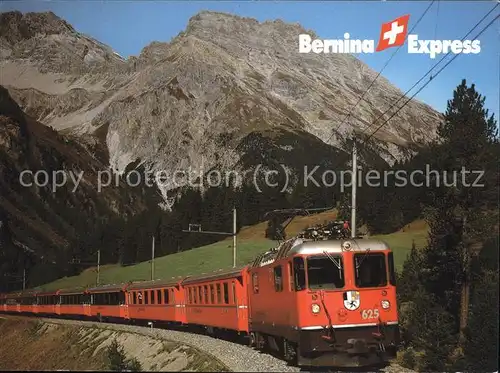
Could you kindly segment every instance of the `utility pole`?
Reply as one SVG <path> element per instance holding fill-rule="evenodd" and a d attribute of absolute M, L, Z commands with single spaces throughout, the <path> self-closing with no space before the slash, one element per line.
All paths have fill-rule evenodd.
<path fill-rule="evenodd" d="M 151 280 L 154 280 L 154 268 L 155 250 L 155 237 L 153 234 L 152 241 L 152 252 L 151 269 Z"/>
<path fill-rule="evenodd" d="M 182 230 L 182 232 L 193 233 L 208 234 L 212 234 L 229 236 L 233 236 L 233 267 L 236 267 L 237 244 L 236 235 L 237 230 L 236 217 L 236 209 L 237 208 L 233 207 L 233 231 L 231 232 L 206 231 L 201 231 L 201 224 L 189 224 L 188 230 Z"/>
<path fill-rule="evenodd" d="M 357 150 L 356 139 L 357 138 L 353 137 L 353 141 L 352 164 L 352 190 L 351 213 L 351 238 L 356 238 L 356 200 L 357 178 Z"/>
<path fill-rule="evenodd" d="M 233 211 L 233 268 L 237 267 L 236 266 L 236 233 L 237 229 L 236 218 L 236 209 L 234 206 Z"/>
<path fill-rule="evenodd" d="M 97 255 L 98 253 L 97 266 L 97 286 L 99 286 L 100 280 L 100 249 L 98 249 Z"/>

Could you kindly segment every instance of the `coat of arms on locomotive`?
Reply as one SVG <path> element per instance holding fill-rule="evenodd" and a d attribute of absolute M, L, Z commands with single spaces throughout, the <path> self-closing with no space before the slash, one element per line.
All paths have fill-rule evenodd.
<path fill-rule="evenodd" d="M 356 310 L 360 305 L 360 295 L 359 291 L 348 291 L 343 293 L 344 304 L 345 308 L 349 310 Z"/>

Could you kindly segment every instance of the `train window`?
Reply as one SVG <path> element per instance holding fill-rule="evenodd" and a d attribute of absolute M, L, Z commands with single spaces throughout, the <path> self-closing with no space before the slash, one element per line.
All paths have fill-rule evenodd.
<path fill-rule="evenodd" d="M 344 277 L 342 256 L 328 254 L 328 256 L 324 255 L 318 256 L 311 256 L 307 258 L 307 270 L 309 282 L 309 289 L 321 289 L 323 288 L 336 289 L 344 287 Z"/>
<path fill-rule="evenodd" d="M 206 284 L 204 287 L 204 300 L 205 304 L 209 304 L 209 294 L 208 287 Z"/>
<path fill-rule="evenodd" d="M 134 292 L 132 294 L 133 299 L 132 302 L 133 304 L 137 304 L 137 294 L 138 293 Z"/>
<path fill-rule="evenodd" d="M 229 304 L 229 297 L 228 290 L 228 286 L 227 282 L 225 282 L 223 283 L 224 297 L 224 302 L 225 304 Z"/>
<path fill-rule="evenodd" d="M 161 290 L 157 290 L 156 293 L 157 291 L 157 302 L 158 304 L 162 304 L 161 294 Z"/>
<path fill-rule="evenodd" d="M 232 281 L 232 300 L 233 304 L 236 304 L 237 303 L 236 290 L 236 286 L 235 281 Z"/>
<path fill-rule="evenodd" d="M 221 287 L 220 283 L 218 283 L 216 284 L 217 298 L 217 303 L 220 304 L 222 303 L 221 291 Z"/>
<path fill-rule="evenodd" d="M 282 271 L 282 267 L 281 266 L 277 266 L 275 267 L 274 268 L 274 288 L 276 292 L 280 292 L 283 291 Z"/>
<path fill-rule="evenodd" d="M 215 298 L 215 291 L 213 283 L 212 285 L 211 283 L 210 288 L 211 304 L 215 304 L 216 303 Z"/>
<path fill-rule="evenodd" d="M 153 289 L 151 292 L 151 304 L 156 304 L 155 293 L 155 292 Z"/>
<path fill-rule="evenodd" d="M 293 259 L 293 282 L 295 291 L 300 291 L 305 289 L 306 287 L 306 273 L 304 265 L 304 258 L 300 257 L 296 257 L 294 258 Z"/>
<path fill-rule="evenodd" d="M 294 286 L 294 290 L 296 291 L 300 291 L 305 289 L 306 287 L 306 281 L 305 272 L 304 259 L 301 257 L 294 257 L 293 260 L 293 266 Z"/>
<path fill-rule="evenodd" d="M 164 298 L 165 304 L 170 304 L 171 302 L 169 291 L 168 289 L 164 289 Z"/>
<path fill-rule="evenodd" d="M 144 291 L 144 304 L 150 304 L 149 299 L 149 291 Z"/>
<path fill-rule="evenodd" d="M 254 294 L 258 294 L 259 292 L 258 275 L 259 274 L 255 273 L 252 276 L 252 286 Z"/>
<path fill-rule="evenodd" d="M 396 286 L 396 279 L 393 254 L 391 251 L 388 255 L 388 262 L 389 276 L 390 284 L 394 286 Z"/>
<path fill-rule="evenodd" d="M 381 253 L 379 254 L 370 254 L 366 253 L 364 254 L 355 254 L 354 258 L 355 266 L 355 278 L 356 286 L 360 288 L 387 286 L 387 274 L 385 262 L 385 255 Z"/>

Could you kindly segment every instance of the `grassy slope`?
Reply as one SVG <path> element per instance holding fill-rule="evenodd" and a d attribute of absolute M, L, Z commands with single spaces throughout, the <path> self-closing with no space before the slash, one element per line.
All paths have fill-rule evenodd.
<path fill-rule="evenodd" d="M 232 264 L 232 237 L 213 244 L 155 259 L 155 279 L 168 279 L 174 277 L 207 273 L 216 270 L 230 268 Z M 373 236 L 388 242 L 395 254 L 396 267 L 400 269 L 409 251 L 410 251 L 413 239 L 417 247 L 422 247 L 426 244 L 427 234 L 427 227 L 424 221 L 415 221 L 399 231 L 392 234 Z M 238 235 L 237 254 L 237 265 L 244 265 L 250 263 L 259 254 L 276 245 L 276 241 L 269 240 L 264 238 L 264 233 L 267 223 L 260 223 L 253 226 L 243 228 Z M 101 284 L 113 284 L 141 280 L 151 280 L 151 262 L 144 262 L 133 266 L 123 267 L 116 265 L 101 266 L 100 279 Z M 85 271 L 78 276 L 60 279 L 43 287 L 44 289 L 51 290 L 79 286 L 94 286 L 96 281 L 96 272 L 94 268 Z M 311 216 L 295 218 L 286 229 L 287 237 L 291 237 L 306 227 L 323 222 L 330 219 L 335 219 L 335 212 L 330 211 Z"/>

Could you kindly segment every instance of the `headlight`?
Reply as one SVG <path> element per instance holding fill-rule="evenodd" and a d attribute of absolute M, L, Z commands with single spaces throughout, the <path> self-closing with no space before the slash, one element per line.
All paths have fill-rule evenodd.
<path fill-rule="evenodd" d="M 385 309 L 389 309 L 390 307 L 390 302 L 387 300 L 382 300 L 381 303 L 382 308 Z"/>
<path fill-rule="evenodd" d="M 320 312 L 320 306 L 317 304 L 312 304 L 311 309 L 314 314 L 316 314 Z"/>

